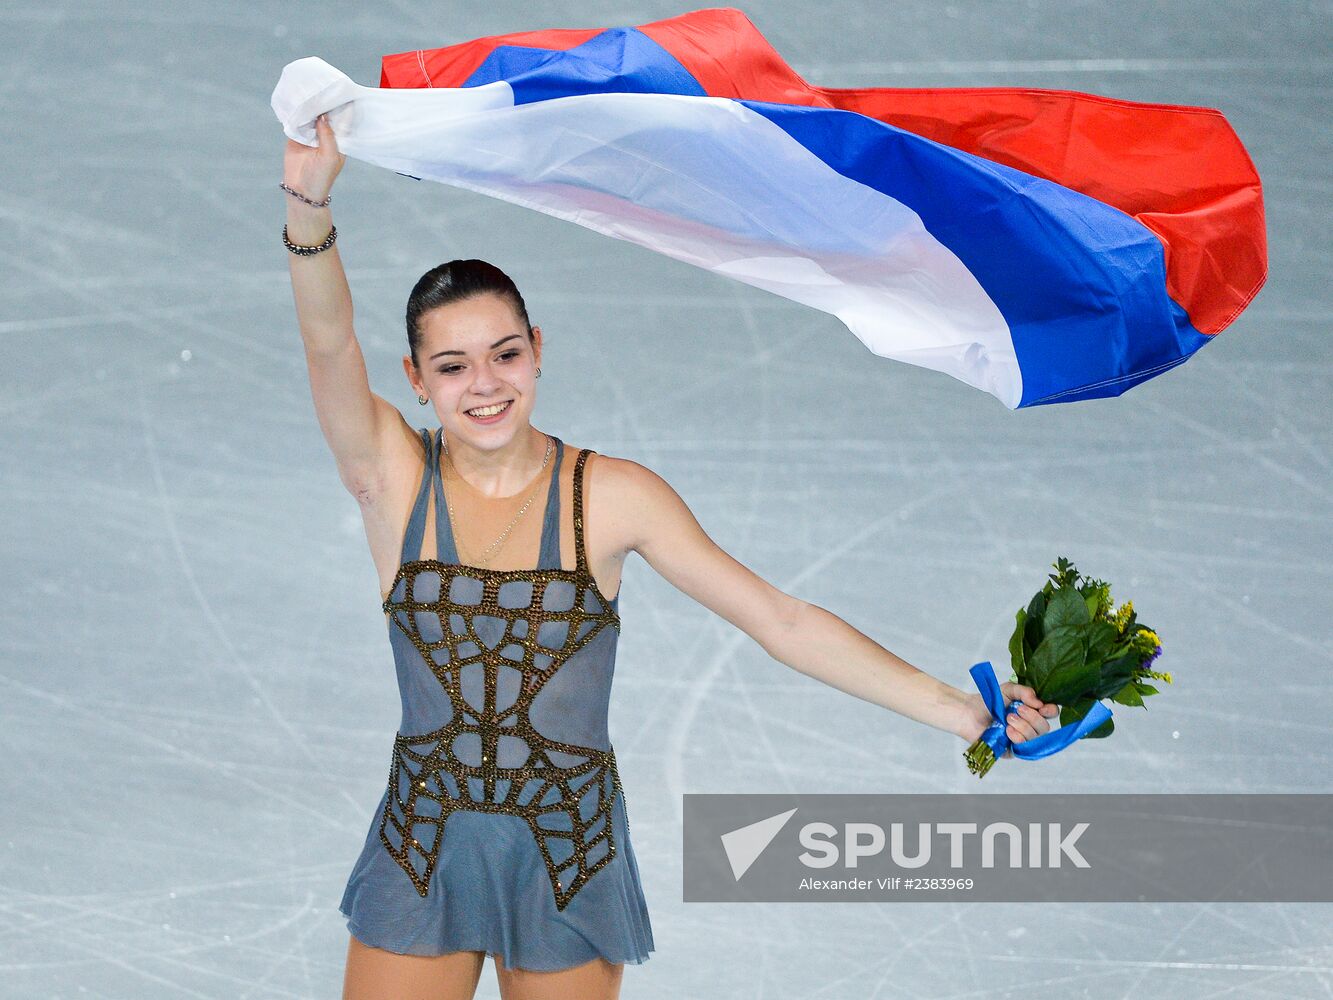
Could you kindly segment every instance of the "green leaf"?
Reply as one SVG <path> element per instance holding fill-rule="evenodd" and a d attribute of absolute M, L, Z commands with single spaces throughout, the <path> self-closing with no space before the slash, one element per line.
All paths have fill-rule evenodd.
<path fill-rule="evenodd" d="M 1024 648 L 1025 624 L 1027 616 L 1025 610 L 1020 608 L 1016 615 L 1016 627 L 1010 638 L 1008 646 L 1011 657 L 1011 663 L 1014 673 L 1019 679 L 1020 683 L 1027 683 L 1023 679 L 1026 675 L 1027 669 Z"/>
<path fill-rule="evenodd" d="M 1069 560 L 1063 557 L 1059 557 L 1056 562 L 1052 564 L 1058 573 L 1047 575 L 1058 585 L 1073 583 L 1078 575 L 1078 571 Z"/>
<path fill-rule="evenodd" d="M 1142 696 L 1148 696 L 1160 693 L 1158 689 L 1153 685 L 1141 682 L 1135 682 L 1135 687 L 1138 693 Z"/>
<path fill-rule="evenodd" d="M 1124 685 L 1121 689 L 1111 696 L 1111 700 L 1123 705 L 1134 706 L 1142 706 L 1143 702 L 1141 697 L 1132 682 Z"/>
<path fill-rule="evenodd" d="M 1087 632 L 1087 658 L 1088 662 L 1099 666 L 1109 658 L 1110 654 L 1118 639 L 1118 633 L 1114 625 L 1105 621 L 1095 621 L 1090 626 Z"/>
<path fill-rule="evenodd" d="M 1043 700 L 1061 704 L 1095 690 L 1098 678 L 1096 666 L 1081 660 L 1066 667 L 1058 667 L 1048 678 L 1046 684 L 1039 692 L 1039 697 Z"/>
<path fill-rule="evenodd" d="M 1070 692 L 1066 690 L 1070 684 L 1078 679 L 1078 672 L 1085 667 L 1084 645 L 1081 627 L 1066 627 L 1051 630 L 1029 660 L 1029 674 L 1031 685 L 1043 701 L 1052 701 L 1061 704 L 1086 692 L 1087 687 Z M 1096 683 L 1097 673 L 1092 673 L 1089 687 Z"/>
<path fill-rule="evenodd" d="M 1046 596 L 1044 591 L 1039 591 L 1033 597 L 1027 610 L 1029 617 L 1040 617 L 1044 614 L 1046 605 Z"/>
<path fill-rule="evenodd" d="M 1032 653 L 1039 647 L 1044 638 L 1043 618 L 1046 607 L 1045 593 L 1039 592 L 1032 599 L 1026 612 L 1025 634 L 1024 642 L 1029 664 Z"/>
<path fill-rule="evenodd" d="M 1134 670 L 1139 664 L 1139 657 L 1133 653 L 1110 660 L 1104 661 L 1101 665 L 1100 680 L 1097 686 L 1098 697 L 1109 697 L 1130 681 Z"/>
<path fill-rule="evenodd" d="M 1087 606 L 1077 589 L 1071 586 L 1062 586 L 1055 591 L 1046 608 L 1044 619 L 1044 629 L 1048 634 L 1053 630 L 1062 626 L 1087 625 L 1091 622 L 1091 616 L 1088 611 Z"/>
<path fill-rule="evenodd" d="M 1084 600 L 1090 620 L 1094 615 L 1100 603 L 1100 597 L 1098 589 L 1094 588 L 1084 595 Z"/>

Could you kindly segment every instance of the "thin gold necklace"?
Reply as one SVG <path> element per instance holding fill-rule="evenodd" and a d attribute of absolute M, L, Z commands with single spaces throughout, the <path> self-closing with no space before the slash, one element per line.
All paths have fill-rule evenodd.
<path fill-rule="evenodd" d="M 460 562 L 466 565 L 486 566 L 506 540 L 515 525 L 526 511 L 539 491 L 542 475 L 549 461 L 554 445 L 552 438 L 547 433 L 547 445 L 545 454 L 532 491 L 518 512 L 501 534 L 487 549 L 482 559 L 475 563 L 469 563 L 463 557 L 457 533 L 454 533 L 455 547 L 459 549 Z M 444 491 L 451 525 L 458 524 L 448 492 Z M 442 430 L 441 437 L 443 449 L 448 461 L 449 468 L 453 469 L 452 458 L 449 454 Z M 461 475 L 457 478 L 462 479 Z"/>

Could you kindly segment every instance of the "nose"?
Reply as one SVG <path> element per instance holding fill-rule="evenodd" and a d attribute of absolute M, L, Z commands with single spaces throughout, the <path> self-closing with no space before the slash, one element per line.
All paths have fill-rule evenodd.
<path fill-rule="evenodd" d="M 475 367 L 475 376 L 472 387 L 473 391 L 478 395 L 484 396 L 493 391 L 498 387 L 502 385 L 502 381 L 487 362 Z"/>

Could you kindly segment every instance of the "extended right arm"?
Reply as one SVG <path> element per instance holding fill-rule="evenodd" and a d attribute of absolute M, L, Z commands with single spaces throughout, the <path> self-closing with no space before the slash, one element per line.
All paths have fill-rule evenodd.
<path fill-rule="evenodd" d="M 290 275 L 300 332 L 304 344 L 312 394 L 319 424 L 334 456 L 342 483 L 355 495 L 363 497 L 379 491 L 392 434 L 399 434 L 403 418 L 395 407 L 371 391 L 362 353 L 354 332 L 351 295 L 336 243 L 329 249 L 313 255 L 289 254 Z M 346 157 L 337 151 L 336 138 L 323 116 L 316 125 L 320 146 L 310 147 L 289 139 L 284 160 L 285 183 L 315 201 L 323 201 Z M 333 223 L 330 208 L 314 208 L 286 194 L 288 239 L 294 244 L 317 245 L 326 238 Z"/>

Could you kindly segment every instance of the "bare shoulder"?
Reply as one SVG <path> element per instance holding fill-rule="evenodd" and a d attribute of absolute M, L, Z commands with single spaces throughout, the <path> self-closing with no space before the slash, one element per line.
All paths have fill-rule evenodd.
<path fill-rule="evenodd" d="M 641 499 L 644 494 L 666 486 L 665 481 L 649 468 L 633 460 L 594 452 L 587 461 L 585 477 L 598 483 L 599 487 L 611 496 L 625 500 Z"/>
<path fill-rule="evenodd" d="M 651 469 L 634 460 L 596 453 L 586 461 L 585 476 L 586 502 L 590 509 L 589 515 L 608 525 L 618 551 L 639 551 L 654 534 L 654 526 L 660 526 L 688 511 L 678 494 L 663 478 Z"/>
<path fill-rule="evenodd" d="M 709 536 L 682 497 L 661 475 L 633 460 L 597 456 L 588 468 L 594 513 L 588 514 L 610 524 L 621 551 L 635 551 L 660 575 L 673 586 L 749 634 L 766 649 L 776 649 L 802 602 L 788 595 L 731 556 Z"/>

